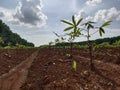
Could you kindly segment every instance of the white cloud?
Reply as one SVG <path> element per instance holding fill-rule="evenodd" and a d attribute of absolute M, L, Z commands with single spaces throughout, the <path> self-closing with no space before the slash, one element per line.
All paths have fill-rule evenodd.
<path fill-rule="evenodd" d="M 20 22 L 16 19 L 13 17 L 13 15 L 15 11 L 15 10 L 8 9 L 6 8 L 0 7 L 0 18 L 5 22 L 10 22 L 12 24 L 16 25 L 20 25 Z"/>
<path fill-rule="evenodd" d="M 114 7 L 113 7 L 109 9 L 98 10 L 100 11 L 96 12 L 94 19 L 96 21 L 101 21 L 114 20 L 118 20 L 116 21 L 120 20 L 120 10 L 118 10 Z"/>
<path fill-rule="evenodd" d="M 98 22 L 102 23 L 101 22 L 109 21 L 108 20 L 116 21 L 120 21 L 120 10 L 116 9 L 118 8 L 113 7 L 109 9 L 105 9 L 99 10 L 97 11 L 94 16 L 90 16 L 86 14 L 88 13 L 84 11 L 86 10 L 82 9 L 76 14 L 75 13 L 76 20 L 79 20 L 80 18 L 84 18 L 82 22 L 83 23 L 90 20 L 91 21 Z"/>
<path fill-rule="evenodd" d="M 95 19 L 91 16 L 87 16 L 87 14 L 84 9 L 82 9 L 76 14 L 75 15 L 76 20 L 79 20 L 80 18 L 84 18 L 82 22 L 83 23 L 85 23 L 87 21 L 93 20 Z"/>
<path fill-rule="evenodd" d="M 29 27 L 42 27 L 46 25 L 47 16 L 43 14 L 42 10 L 43 4 L 42 6 L 42 1 L 40 0 L 22 0 L 16 8 L 15 10 L 11 9 L 7 9 L 7 8 L 0 7 L 0 18 L 7 22 L 9 22 L 14 25 L 21 25 Z"/>
<path fill-rule="evenodd" d="M 1 17 L 1 19 L 9 21 L 13 19 L 13 16 L 12 15 L 14 11 L 12 10 L 7 9 L 2 7 L 0 7 L 0 11 L 2 19 Z"/>
<path fill-rule="evenodd" d="M 86 5 L 91 6 L 95 6 L 103 2 L 101 1 L 103 0 L 88 0 L 87 2 L 86 0 Z"/>
<path fill-rule="evenodd" d="M 40 0 L 22 0 L 22 1 L 18 3 L 20 4 L 16 7 L 16 11 L 14 15 L 15 21 L 15 22 L 13 20 L 14 24 L 16 22 L 18 23 L 19 22 L 22 24 L 29 26 L 36 26 L 41 27 L 45 25 L 46 24 L 47 16 L 43 14 L 42 10 L 43 4 L 42 6 L 42 1 Z"/>
<path fill-rule="evenodd" d="M 113 28 L 115 29 L 111 28 L 113 29 L 109 28 L 106 28 L 106 32 L 105 30 L 106 34 L 105 32 L 107 38 L 108 37 L 112 36 L 112 37 L 116 36 L 120 36 L 120 29 Z"/>
<path fill-rule="evenodd" d="M 93 19 L 93 17 L 89 16 L 84 19 L 87 21 L 92 21 Z"/>
<path fill-rule="evenodd" d="M 86 17 L 86 13 L 85 13 L 84 9 L 83 9 L 79 10 L 79 11 L 76 15 L 75 13 L 76 20 L 79 20 L 81 18 Z"/>

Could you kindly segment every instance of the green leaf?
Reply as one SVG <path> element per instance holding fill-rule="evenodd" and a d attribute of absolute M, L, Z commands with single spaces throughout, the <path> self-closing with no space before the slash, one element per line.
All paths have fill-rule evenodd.
<path fill-rule="evenodd" d="M 63 30 L 66 31 L 67 31 L 73 28 L 74 27 L 68 27 Z"/>
<path fill-rule="evenodd" d="M 90 28 L 94 28 L 95 27 L 91 24 L 89 24 Z"/>
<path fill-rule="evenodd" d="M 105 33 L 104 29 L 100 27 L 99 29 L 99 33 L 101 37 L 103 33 Z"/>
<path fill-rule="evenodd" d="M 103 23 L 101 27 L 104 27 L 110 25 L 110 23 L 113 21 L 108 21 L 104 23 L 104 25 Z"/>
<path fill-rule="evenodd" d="M 82 34 L 81 33 L 78 29 L 75 33 L 75 36 L 78 37 Z"/>
<path fill-rule="evenodd" d="M 75 33 L 77 29 L 77 28 L 75 25 L 74 30 Z"/>
<path fill-rule="evenodd" d="M 72 64 L 72 68 L 76 71 L 77 66 L 77 62 L 74 60 Z"/>
<path fill-rule="evenodd" d="M 87 27 L 88 31 L 90 28 L 89 24 Z"/>
<path fill-rule="evenodd" d="M 55 39 L 55 42 L 58 43 L 59 41 L 59 39 Z"/>
<path fill-rule="evenodd" d="M 100 28 L 101 32 L 104 33 L 105 33 L 104 29 L 102 28 Z"/>
<path fill-rule="evenodd" d="M 94 23 L 96 22 L 88 21 L 89 25 L 90 23 Z"/>
<path fill-rule="evenodd" d="M 73 32 L 71 32 L 66 35 L 72 36 L 73 34 Z"/>
<path fill-rule="evenodd" d="M 88 25 L 86 25 L 88 30 L 92 28 L 93 28 L 95 27 L 91 24 L 89 23 L 85 23 Z"/>
<path fill-rule="evenodd" d="M 53 32 L 57 37 L 60 37 L 57 33 Z"/>
<path fill-rule="evenodd" d="M 74 25 L 72 23 L 65 20 L 62 20 L 60 21 L 69 25 L 73 25 L 72 26 Z"/>
<path fill-rule="evenodd" d="M 76 25 L 78 26 L 83 19 L 84 18 L 80 18 L 77 23 Z"/>
<path fill-rule="evenodd" d="M 72 21 L 74 25 L 75 27 L 76 25 L 76 23 L 75 18 L 76 17 L 72 16 Z"/>
<path fill-rule="evenodd" d="M 89 23 L 84 23 L 81 25 L 83 25 L 87 26 L 88 24 Z"/>

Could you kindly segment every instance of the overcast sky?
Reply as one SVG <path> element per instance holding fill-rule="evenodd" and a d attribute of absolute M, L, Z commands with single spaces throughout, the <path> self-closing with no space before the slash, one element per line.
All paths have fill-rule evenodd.
<path fill-rule="evenodd" d="M 63 29 L 67 26 L 62 23 L 61 24 L 60 20 L 63 19 L 71 20 L 71 16 L 74 15 L 78 18 L 82 17 L 86 19 L 84 20 L 91 20 L 102 23 L 103 22 L 108 20 L 112 20 L 113 21 L 110 26 L 109 26 L 105 29 L 106 31 L 106 35 L 105 33 L 104 37 L 111 37 L 120 35 L 120 0 L 1 0 L 0 3 L 0 19 L 2 19 L 6 24 L 10 26 L 10 28 L 14 33 L 18 33 L 21 37 L 29 41 L 34 43 L 37 46 L 44 44 L 46 44 L 51 41 L 54 41 L 55 38 L 57 38 L 53 33 L 53 31 L 59 33 L 59 34 L 63 34 Z M 97 33 L 96 35 L 92 36 L 91 39 L 95 39 L 100 38 Z M 79 37 L 79 42 L 80 41 L 86 40 L 86 39 L 82 37 L 81 40 Z M 77 42 L 78 40 L 78 39 L 76 40 Z"/>

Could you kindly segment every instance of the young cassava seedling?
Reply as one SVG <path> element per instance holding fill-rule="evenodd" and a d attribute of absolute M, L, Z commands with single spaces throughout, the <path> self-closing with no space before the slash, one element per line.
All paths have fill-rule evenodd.
<path fill-rule="evenodd" d="M 98 31 L 101 37 L 103 37 L 101 36 L 105 33 L 104 28 L 105 27 L 109 25 L 111 25 L 109 24 L 113 21 L 108 21 L 104 23 L 100 26 L 99 27 L 95 27 L 95 22 L 91 21 L 86 21 L 85 23 L 81 24 L 81 23 L 83 19 L 84 18 L 80 18 L 77 22 L 74 16 L 72 16 L 72 22 L 71 22 L 64 20 L 60 20 L 64 23 L 70 25 L 70 26 L 64 29 L 64 31 L 68 31 L 72 29 L 74 30 L 70 32 L 69 31 L 68 36 L 70 36 L 71 51 L 71 56 L 72 54 L 72 43 L 75 38 L 81 36 L 85 36 L 87 39 L 89 50 L 90 60 L 90 64 L 91 70 L 94 70 L 93 55 L 92 48 L 93 50 L 92 44 L 92 40 L 91 42 L 90 38 L 92 35 L 97 33 Z M 90 31 L 91 29 L 94 30 L 95 30 L 91 35 Z M 84 32 L 85 30 L 86 34 L 81 33 Z M 96 30 L 97 28 L 97 32 Z"/>
<path fill-rule="evenodd" d="M 73 53 L 72 55 L 73 51 L 73 44 L 72 44 L 76 37 L 79 37 L 80 33 L 81 35 L 80 28 L 78 28 L 78 26 L 82 20 L 84 18 L 81 18 L 77 21 L 76 21 L 74 16 L 72 16 L 72 22 L 66 21 L 67 20 L 62 20 L 60 21 L 70 26 L 68 26 L 68 27 L 64 29 L 64 32 L 69 31 L 67 34 L 69 38 L 68 41 L 70 44 L 70 49 L 71 59 L 73 55 Z"/>
<path fill-rule="evenodd" d="M 95 27 L 94 23 L 95 25 L 95 22 L 89 21 L 86 22 L 80 26 L 85 26 L 85 28 L 81 28 L 82 31 L 86 31 L 87 34 L 81 34 L 84 35 L 87 39 L 89 51 L 90 60 L 90 64 L 91 70 L 94 70 L 95 69 L 93 61 L 93 48 L 92 41 L 90 39 L 91 36 L 96 33 L 99 32 L 100 36 L 103 37 L 101 36 L 105 33 L 104 28 L 105 27 L 109 25 L 110 25 L 111 21 L 108 21 L 104 23 L 100 26 L 99 27 Z M 90 30 L 92 30 L 93 29 L 95 30 L 97 31 L 94 31 L 91 35 Z M 97 29 L 98 30 L 96 30 L 96 29 Z"/>

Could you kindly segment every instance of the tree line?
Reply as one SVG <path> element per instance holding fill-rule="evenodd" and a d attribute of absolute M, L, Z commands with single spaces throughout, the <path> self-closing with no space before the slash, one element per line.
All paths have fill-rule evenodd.
<path fill-rule="evenodd" d="M 115 36 L 117 37 L 106 38 L 93 40 L 91 41 L 94 42 L 95 45 L 100 45 L 105 44 L 113 45 L 117 44 L 115 45 L 119 44 L 120 46 L 119 41 L 120 43 L 120 36 Z M 83 41 L 81 42 L 73 42 L 73 45 L 77 45 L 84 46 L 88 44 L 87 41 Z M 70 46 L 70 43 L 66 42 L 62 43 L 57 43 L 56 46 L 65 46 L 63 45 L 67 46 Z"/>
<path fill-rule="evenodd" d="M 20 37 L 17 33 L 13 33 L 10 29 L 9 26 L 7 26 L 1 19 L 0 21 L 0 46 L 2 47 L 9 46 L 13 46 L 20 45 L 34 47 L 34 44 L 30 42 L 29 42 L 26 40 Z"/>

